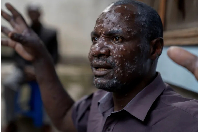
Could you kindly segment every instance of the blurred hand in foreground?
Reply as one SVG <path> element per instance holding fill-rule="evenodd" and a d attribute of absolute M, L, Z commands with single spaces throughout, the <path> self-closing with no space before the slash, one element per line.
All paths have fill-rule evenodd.
<path fill-rule="evenodd" d="M 26 80 L 29 81 L 35 81 L 36 79 L 35 70 L 34 72 L 34 67 L 30 66 L 27 66 L 24 68 L 24 72 L 26 76 Z"/>
<path fill-rule="evenodd" d="M 34 32 L 33 30 L 29 28 L 29 27 L 22 16 L 11 4 L 7 3 L 6 4 L 7 9 L 11 12 L 12 15 L 10 15 L 4 11 L 2 10 L 1 9 L 1 14 L 4 19 L 9 22 L 12 27 L 13 27 L 13 31 L 12 31 L 6 27 L 2 26 L 1 27 L 1 32 L 5 34 L 9 38 L 5 39 L 2 38 L 1 42 L 3 46 L 8 46 L 12 48 L 20 55 L 25 59 L 29 61 L 33 61 L 37 58 L 42 57 L 42 54 L 44 54 L 46 49 L 45 48 L 42 42 L 39 38 Z"/>
<path fill-rule="evenodd" d="M 195 55 L 194 55 L 187 51 L 179 47 L 173 46 L 169 48 L 167 52 L 168 56 L 176 63 L 179 65 L 183 66 L 184 67 L 190 71 L 195 77 L 198 81 L 198 57 Z"/>

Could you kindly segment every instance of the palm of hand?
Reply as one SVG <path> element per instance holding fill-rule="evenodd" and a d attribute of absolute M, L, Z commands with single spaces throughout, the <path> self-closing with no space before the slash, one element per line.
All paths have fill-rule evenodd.
<path fill-rule="evenodd" d="M 2 45 L 11 47 L 12 48 L 20 55 L 25 59 L 29 61 L 33 61 L 39 54 L 41 50 L 42 48 L 43 50 L 43 45 L 39 38 L 38 37 L 28 26 L 24 19 L 21 15 L 12 5 L 7 3 L 6 6 L 8 10 L 12 13 L 12 16 L 8 14 L 2 10 L 2 12 L 1 14 L 4 19 L 9 22 L 12 27 L 13 27 L 13 31 L 10 31 L 7 27 L 1 26 L 1 30 L 5 35 L 9 37 L 9 39 L 2 39 Z"/>

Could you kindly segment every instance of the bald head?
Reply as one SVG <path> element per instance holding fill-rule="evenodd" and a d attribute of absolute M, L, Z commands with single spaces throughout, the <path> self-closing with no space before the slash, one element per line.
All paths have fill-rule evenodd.
<path fill-rule="evenodd" d="M 144 36 L 147 40 L 149 42 L 150 42 L 155 39 L 161 37 L 162 39 L 163 35 L 163 27 L 162 22 L 159 15 L 158 14 L 153 8 L 141 2 L 133 0 L 121 0 L 114 3 L 113 6 L 124 5 L 133 5 L 133 8 L 136 8 L 135 16 L 136 16 L 134 21 L 133 24 L 137 24 L 141 29 L 141 31 Z"/>
<path fill-rule="evenodd" d="M 29 17 L 30 18 L 33 25 L 36 24 L 40 23 L 41 10 L 41 6 L 40 5 L 35 3 L 32 3 L 28 5 L 27 8 L 27 13 Z"/>
<path fill-rule="evenodd" d="M 27 11 L 34 11 L 41 12 L 41 6 L 39 4 L 35 3 L 31 3 L 27 5 Z"/>

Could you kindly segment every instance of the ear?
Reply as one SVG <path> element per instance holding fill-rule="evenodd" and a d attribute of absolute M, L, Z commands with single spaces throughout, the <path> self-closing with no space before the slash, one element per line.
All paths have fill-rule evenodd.
<path fill-rule="evenodd" d="M 158 38 L 157 38 L 151 41 L 150 44 L 150 50 L 151 48 L 150 53 L 150 58 L 153 60 L 157 59 L 161 54 L 162 52 L 163 46 L 164 44 L 163 43 L 163 39 L 164 38 L 160 37 Z"/>

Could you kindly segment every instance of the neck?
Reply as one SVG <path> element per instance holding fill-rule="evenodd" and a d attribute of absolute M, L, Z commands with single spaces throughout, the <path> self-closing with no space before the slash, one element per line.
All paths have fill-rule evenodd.
<path fill-rule="evenodd" d="M 40 21 L 36 22 L 35 22 L 30 25 L 35 28 L 42 26 L 41 25 Z"/>
<path fill-rule="evenodd" d="M 141 79 L 140 83 L 136 84 L 138 85 L 132 86 L 131 85 L 132 89 L 130 91 L 123 93 L 121 92 L 117 93 L 113 93 L 114 110 L 114 111 L 118 111 L 123 109 L 135 96 L 149 84 L 153 81 L 156 76 L 156 72 L 154 72 L 154 73 L 150 75 L 145 77 L 146 78 Z"/>

